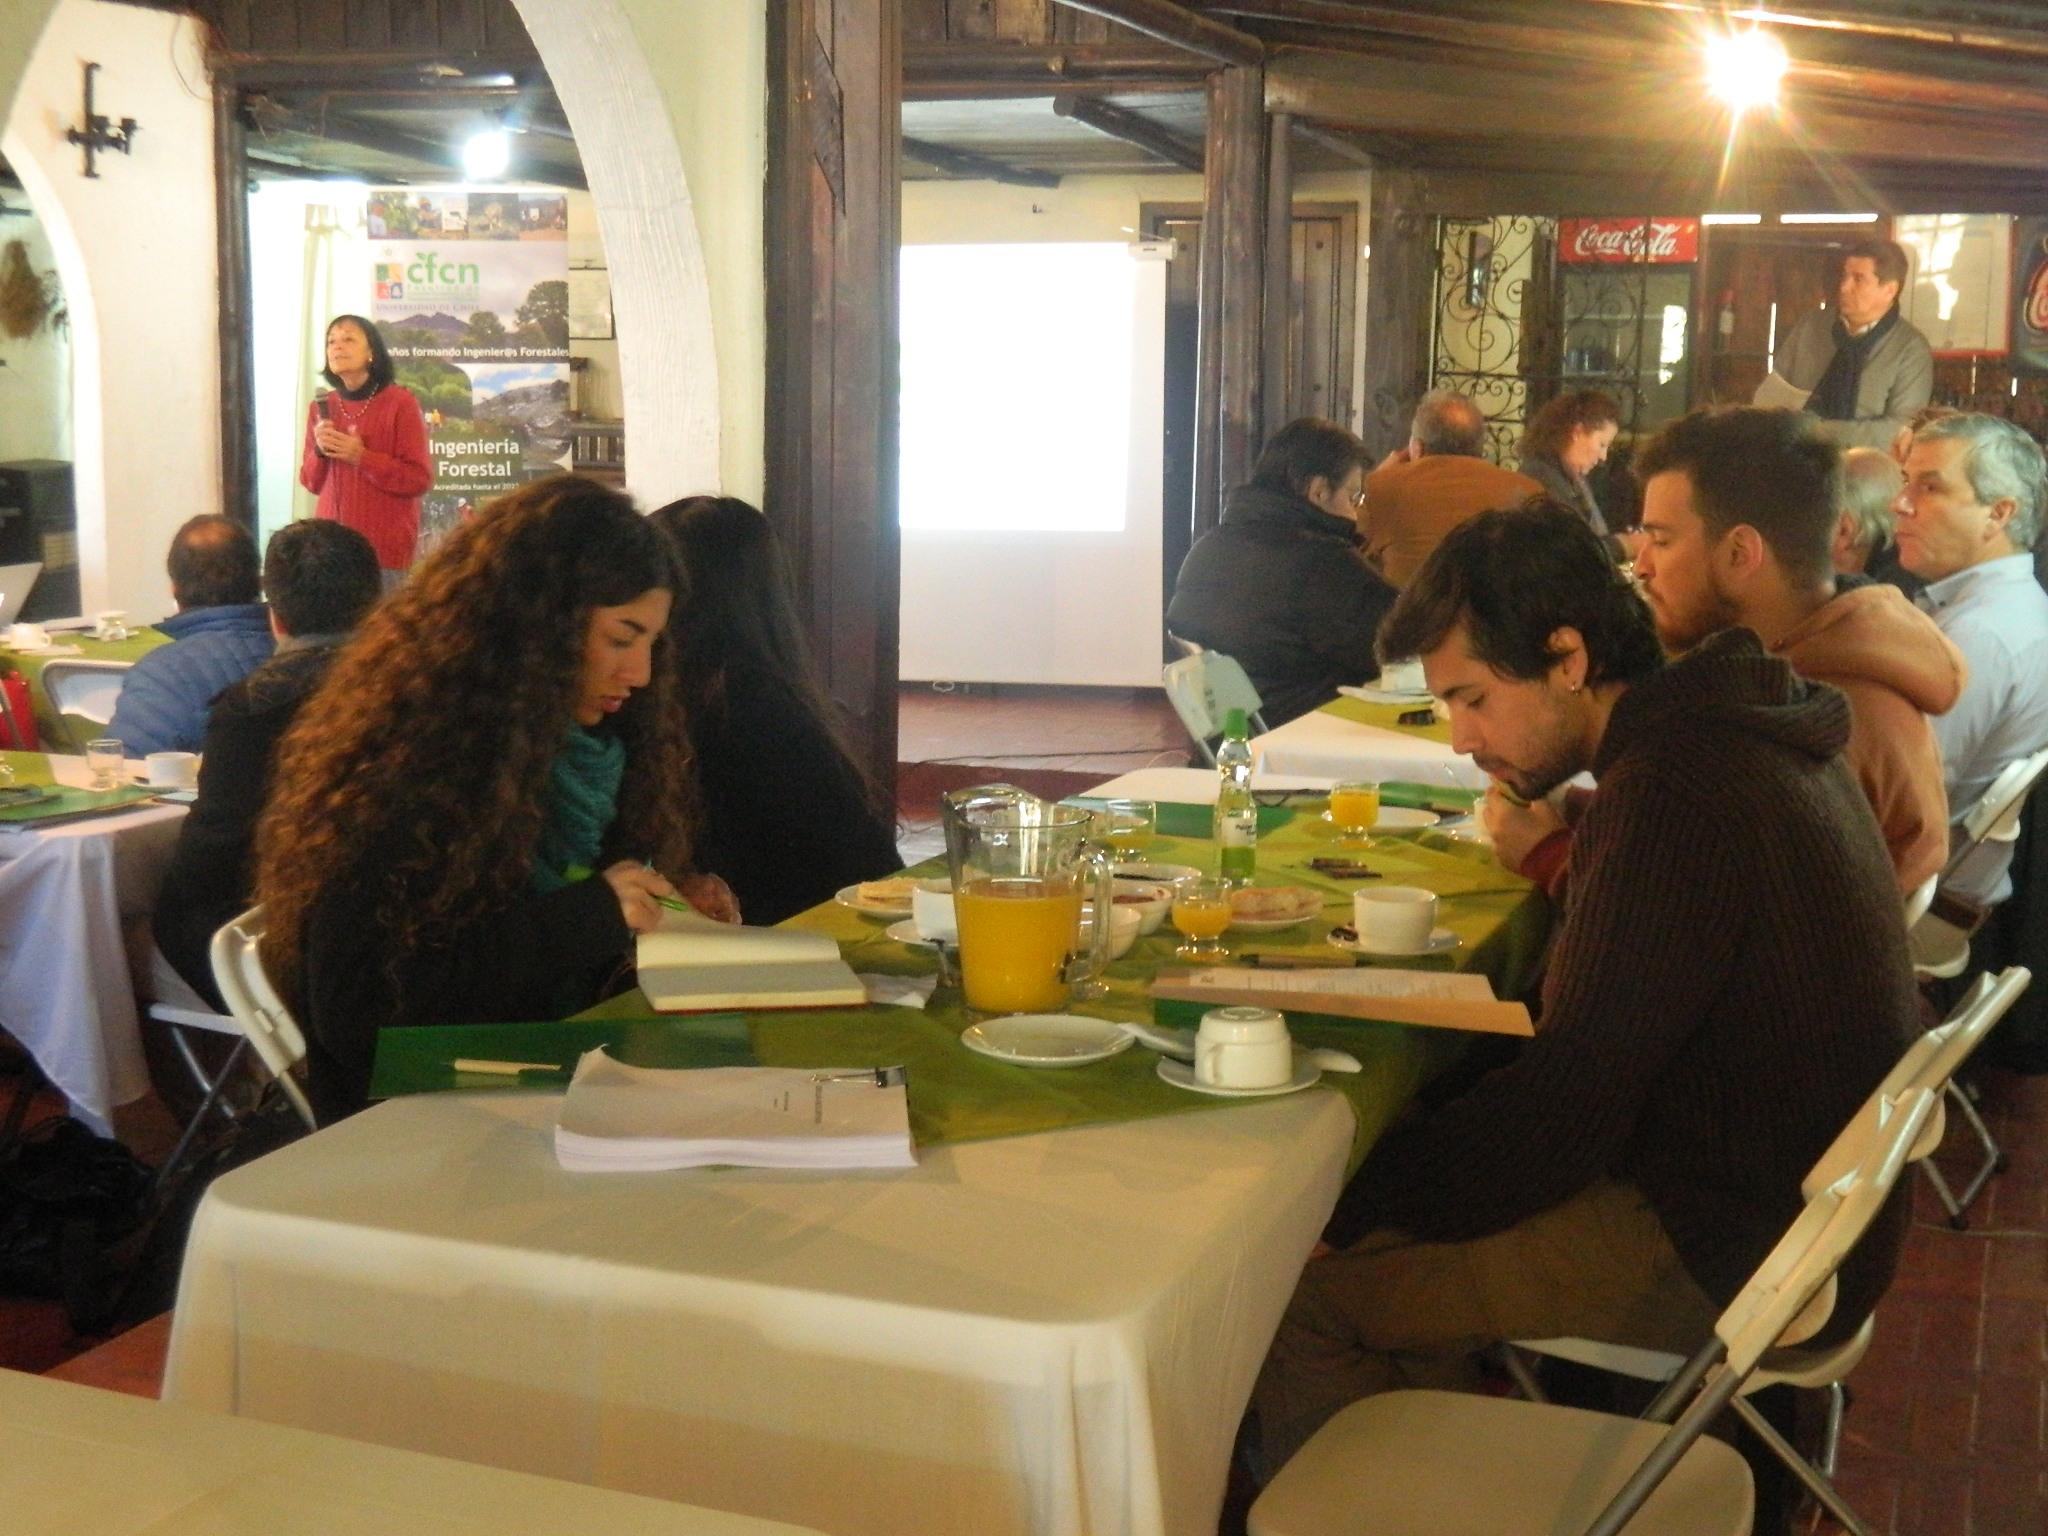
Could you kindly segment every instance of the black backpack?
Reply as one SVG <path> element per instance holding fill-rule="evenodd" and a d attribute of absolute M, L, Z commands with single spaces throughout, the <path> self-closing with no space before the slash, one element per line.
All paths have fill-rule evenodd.
<path fill-rule="evenodd" d="M 94 1333 L 108 1321 L 131 1255 L 128 1250 L 151 1216 L 154 1179 L 152 1169 L 117 1142 L 97 1136 L 74 1120 L 59 1116 L 45 1120 L 22 1135 L 0 1158 L 0 1293 L 64 1301 L 73 1330 Z"/>

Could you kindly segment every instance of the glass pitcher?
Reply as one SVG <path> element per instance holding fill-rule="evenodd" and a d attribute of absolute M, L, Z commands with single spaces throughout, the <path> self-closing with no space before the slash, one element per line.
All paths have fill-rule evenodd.
<path fill-rule="evenodd" d="M 942 800 L 942 815 L 955 897 L 964 1000 L 970 1009 L 986 1013 L 1055 1012 L 1106 967 L 1112 927 L 1113 893 L 1111 857 L 1089 837 L 1096 820 L 1089 810 L 1047 802 L 1009 785 L 989 785 L 954 792 Z M 1083 936 L 1083 900 L 1092 900 L 1098 917 Z"/>

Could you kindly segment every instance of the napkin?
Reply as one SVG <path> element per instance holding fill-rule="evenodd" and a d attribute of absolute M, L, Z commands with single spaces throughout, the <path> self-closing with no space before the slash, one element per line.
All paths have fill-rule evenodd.
<path fill-rule="evenodd" d="M 858 978 L 866 990 L 869 1002 L 876 1005 L 897 1006 L 924 1010 L 937 984 L 937 976 L 908 977 L 859 972 Z"/>

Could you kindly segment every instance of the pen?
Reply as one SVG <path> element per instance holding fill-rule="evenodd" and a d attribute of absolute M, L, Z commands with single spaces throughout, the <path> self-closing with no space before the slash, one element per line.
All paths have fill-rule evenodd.
<path fill-rule="evenodd" d="M 560 1064 L 523 1062 L 465 1058 L 457 1058 L 450 1064 L 456 1073 L 469 1073 L 485 1075 L 517 1077 L 532 1073 L 542 1073 L 559 1076 L 564 1069 Z"/>
<path fill-rule="evenodd" d="M 1356 962 L 1354 957 L 1333 954 L 1328 956 L 1271 952 L 1247 952 L 1240 956 L 1249 967 L 1265 969 L 1302 969 L 1355 968 Z"/>

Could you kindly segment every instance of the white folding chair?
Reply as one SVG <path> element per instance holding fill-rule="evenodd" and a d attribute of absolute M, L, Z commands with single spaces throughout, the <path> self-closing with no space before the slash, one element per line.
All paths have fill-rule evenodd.
<path fill-rule="evenodd" d="M 41 672 L 42 685 L 73 749 L 82 752 L 85 745 L 72 723 L 75 718 L 102 726 L 112 720 L 122 687 L 133 664 L 129 662 L 59 658 L 48 661 Z"/>
<path fill-rule="evenodd" d="M 222 926 L 212 940 L 210 959 L 216 985 L 247 1040 L 278 1083 L 309 1130 L 316 1127 L 313 1110 L 292 1072 L 307 1052 L 303 1033 L 274 989 L 262 965 L 259 948 L 263 933 L 260 904 Z"/>
<path fill-rule="evenodd" d="M 167 1026 L 170 1039 L 202 1096 L 168 1158 L 156 1172 L 159 1185 L 169 1180 L 196 1139 L 209 1114 L 217 1112 L 226 1124 L 233 1125 L 238 1113 L 223 1095 L 249 1052 L 249 1042 L 234 1017 L 212 1010 L 152 943 L 150 956 L 148 1017 Z M 219 1067 L 209 1073 L 195 1052 L 190 1032 L 236 1036 L 232 1049 Z"/>
<path fill-rule="evenodd" d="M 2048 768 L 2048 747 L 2007 765 L 1966 815 L 1962 825 L 1963 838 L 1936 882 L 1948 879 L 1987 842 L 2010 842 L 2017 839 L 2024 802 Z M 1916 973 L 1923 979 L 1950 979 L 1962 974 L 1969 964 L 1971 930 L 1923 908 L 1908 919 Z"/>
<path fill-rule="evenodd" d="M 1263 734 L 1268 728 L 1259 712 L 1262 700 L 1242 667 L 1235 659 L 1214 650 L 1200 650 L 1162 668 L 1162 681 L 1167 696 L 1205 761 L 1213 767 L 1216 759 L 1210 741 L 1222 735 L 1225 716 L 1230 709 L 1243 709 L 1254 730 Z"/>
<path fill-rule="evenodd" d="M 1919 1088 L 1851 1124 L 1862 1133 L 1852 1167 L 1811 1194 L 1802 1212 L 1716 1323 L 1714 1334 L 1638 1420 L 1544 1403 L 1435 1391 L 1397 1391 L 1361 1400 L 1336 1415 L 1282 1469 L 1250 1510 L 1250 1536 L 1432 1536 L 1451 1531 L 1486 1531 L 1491 1536 L 1552 1536 L 1575 1531 L 1610 1536 L 1626 1527 L 1632 1536 L 1748 1536 L 1755 1496 L 1749 1469 L 1732 1447 L 1701 1437 L 1769 1351 L 1787 1337 L 1813 1337 L 1833 1304 L 1833 1274 L 1882 1207 L 1936 1106 L 1933 1092 Z"/>
<path fill-rule="evenodd" d="M 1832 1486 L 1846 1397 L 1842 1384 L 1867 1351 L 1874 1323 L 1867 1318 L 1855 1335 L 1832 1346 L 1815 1349 L 1794 1345 L 1769 1351 L 1742 1388 L 1733 1407 L 1847 1530 L 1860 1536 L 1866 1529 Z M 2031 973 L 2016 966 L 1995 977 L 1983 976 L 1943 1023 L 1916 1039 L 1808 1174 L 1801 1188 L 1808 1199 L 1852 1168 L 1874 1130 L 1902 1100 L 1920 1090 L 1935 1095 L 1934 1107 L 1910 1156 L 1928 1174 L 1947 1203 L 1954 1209 L 1931 1155 L 1941 1143 L 1945 1127 L 1942 1094 L 1959 1095 L 1953 1077 L 2031 982 Z M 1542 1390 L 1520 1356 L 1522 1351 L 1565 1359 L 1642 1381 L 1668 1382 L 1685 1366 L 1683 1356 L 1576 1337 L 1520 1341 L 1503 1348 L 1502 1361 L 1525 1394 L 1541 1402 Z M 1829 1403 L 1819 1469 L 1812 1467 L 1745 1399 L 1774 1384 L 1827 1391 Z"/>

